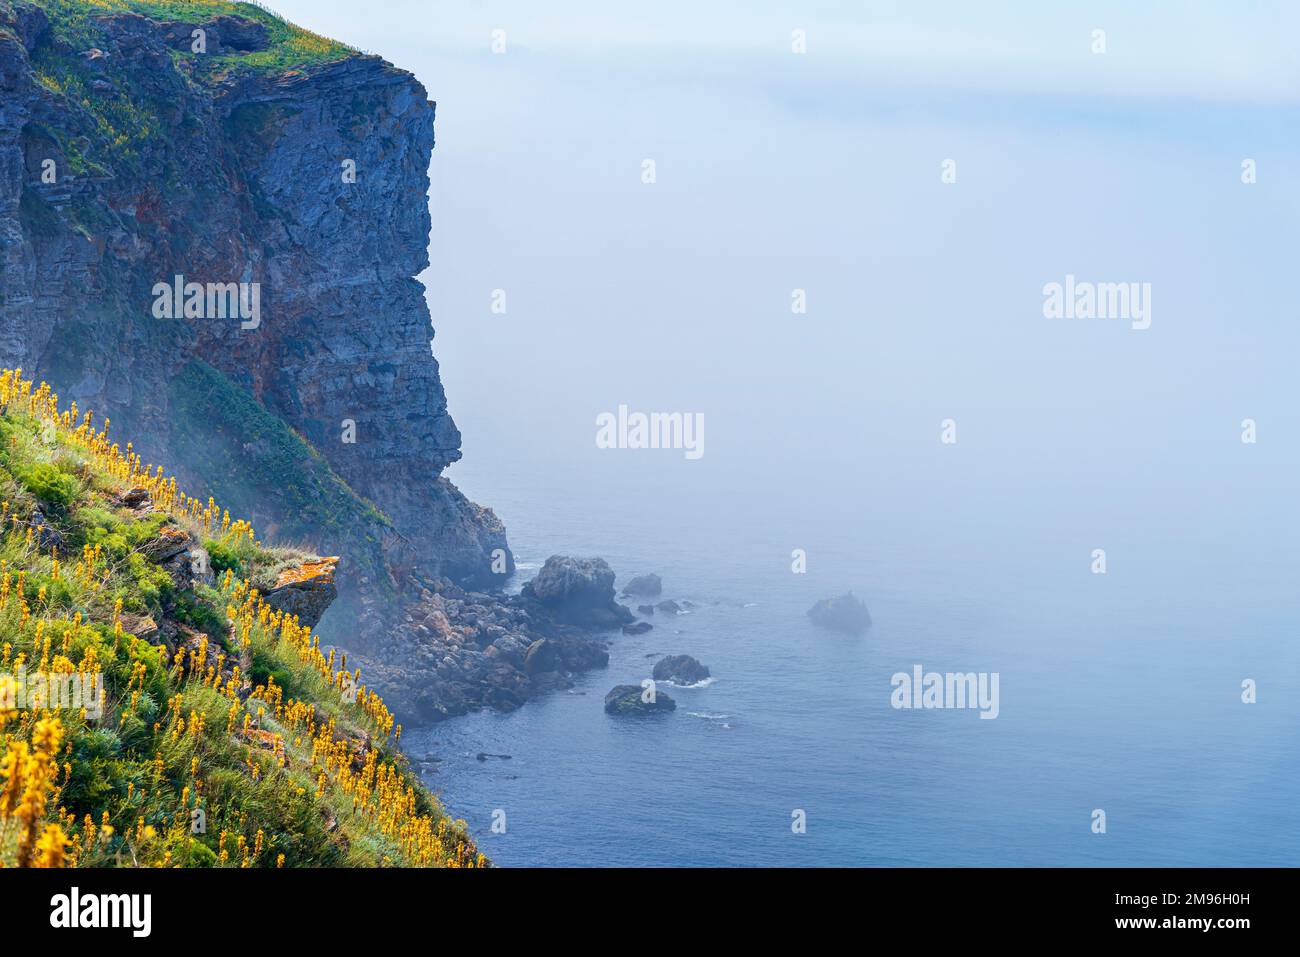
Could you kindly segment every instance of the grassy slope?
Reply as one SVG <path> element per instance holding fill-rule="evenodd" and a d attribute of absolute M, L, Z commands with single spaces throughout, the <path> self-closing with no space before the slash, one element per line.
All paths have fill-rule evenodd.
<path fill-rule="evenodd" d="M 298 558 L 255 541 L 250 527 L 176 490 L 175 485 L 112 444 L 90 417 L 72 409 L 59 414 L 55 398 L 6 370 L 0 377 L 0 634 L 0 686 L 21 667 L 43 672 L 101 671 L 107 684 L 103 717 L 39 708 L 0 712 L 0 865 L 33 862 L 69 865 L 284 866 L 483 865 L 461 822 L 452 822 L 408 770 L 394 743 L 401 729 L 376 695 L 364 690 L 349 703 L 345 664 L 323 654 L 309 631 L 265 606 L 247 582 Z M 215 586 L 177 582 L 149 556 L 158 541 L 185 532 L 202 542 L 218 575 Z M 136 637 L 164 621 L 184 627 L 175 648 Z M 127 508 L 120 495 L 131 488 L 149 489 L 154 508 Z M 206 813 L 206 834 L 190 833 L 194 808 Z"/>
<path fill-rule="evenodd" d="M 331 467 L 310 443 L 222 373 L 201 360 L 191 360 L 171 383 L 172 432 L 171 449 L 201 475 L 208 491 L 238 514 L 252 514 L 258 504 L 257 497 L 273 495 L 284 521 L 274 534 L 281 541 L 296 541 L 324 535 L 329 543 L 349 542 L 349 565 L 383 586 L 388 580 L 378 560 L 381 553 L 380 535 L 391 526 L 388 518 L 375 506 L 357 494 Z"/>

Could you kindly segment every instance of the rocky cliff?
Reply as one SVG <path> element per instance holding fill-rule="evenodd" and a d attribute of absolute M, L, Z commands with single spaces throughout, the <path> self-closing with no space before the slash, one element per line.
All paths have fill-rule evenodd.
<path fill-rule="evenodd" d="M 339 608 L 321 626 L 328 639 L 345 623 L 349 644 L 364 650 L 411 618 L 436 580 L 483 588 L 513 571 L 503 526 L 492 513 L 469 502 L 440 473 L 461 455 L 433 354 L 430 316 L 417 275 L 428 265 L 427 169 L 434 144 L 434 105 L 416 78 L 384 61 L 299 30 L 254 6 L 210 0 L 99 0 L 93 5 L 62 0 L 0 0 L 0 360 L 51 382 L 62 396 L 119 424 L 146 462 L 169 462 L 188 485 L 251 518 L 261 533 L 346 557 L 338 568 Z M 186 305 L 163 303 L 179 282 Z M 201 283 L 196 301 L 183 283 Z"/>

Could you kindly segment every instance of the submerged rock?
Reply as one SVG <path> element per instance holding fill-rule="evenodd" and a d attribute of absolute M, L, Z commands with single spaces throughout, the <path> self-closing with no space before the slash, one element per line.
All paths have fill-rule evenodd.
<path fill-rule="evenodd" d="M 623 587 L 622 594 L 626 596 L 635 596 L 654 597 L 660 595 L 662 591 L 662 581 L 659 575 L 651 574 L 634 577 Z"/>
<path fill-rule="evenodd" d="M 653 626 L 650 622 L 639 621 L 634 623 L 624 625 L 622 629 L 623 633 L 629 635 L 636 635 L 643 634 L 652 630 Z"/>
<path fill-rule="evenodd" d="M 642 700 L 647 691 L 638 685 L 619 685 L 606 694 L 604 708 L 607 713 L 617 715 L 642 715 L 674 711 L 677 703 L 664 692 L 656 691 L 651 701 Z"/>
<path fill-rule="evenodd" d="M 683 613 L 683 608 L 677 602 L 670 600 L 665 600 L 658 603 L 655 607 L 666 614 L 671 614 L 675 615 Z"/>
<path fill-rule="evenodd" d="M 851 634 L 859 634 L 871 626 L 872 622 L 868 609 L 862 601 L 849 592 L 842 596 L 820 600 L 807 613 L 814 624 L 829 629 Z"/>
<path fill-rule="evenodd" d="M 691 685 L 696 684 L 710 677 L 710 669 L 689 655 L 672 655 L 662 659 L 653 667 L 652 676 L 656 681 L 664 681 L 682 685 Z"/>

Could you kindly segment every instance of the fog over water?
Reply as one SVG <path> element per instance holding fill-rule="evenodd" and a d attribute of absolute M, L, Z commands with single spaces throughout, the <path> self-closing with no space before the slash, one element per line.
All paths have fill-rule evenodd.
<path fill-rule="evenodd" d="M 447 476 L 506 522 L 525 579 L 550 553 L 604 555 L 623 579 L 652 570 L 702 607 L 643 636 L 614 638 L 610 668 L 512 715 L 473 715 L 403 741 L 411 752 L 443 758 L 427 780 L 502 864 L 1291 864 L 1300 848 L 1293 806 L 1300 795 L 1300 601 L 1296 593 L 1300 424 L 1296 411 L 1297 314 L 1292 261 L 1300 244 L 1300 75 L 1284 42 L 1300 24 L 1281 6 L 1239 21 L 1229 4 L 1186 6 L 1176 19 L 1103 4 L 1083 19 L 1022 4 L 994 14 L 946 4 L 881 6 L 863 23 L 844 5 L 723 4 L 706 15 L 679 3 L 621 13 L 579 2 L 563 27 L 521 4 L 382 5 L 296 0 L 274 6 L 295 22 L 379 53 L 418 75 L 438 104 L 428 290 L 442 375 L 465 455 Z M 709 688 L 670 690 L 680 709 L 662 722 L 620 724 L 600 710 L 609 687 L 646 676 L 656 653 L 692 653 L 714 670 Z M 919 663 L 932 670 L 1000 673 L 1000 716 L 890 708 L 890 676 Z M 702 414 L 705 454 L 596 447 L 596 417 L 619 409 Z M 1076 281 L 1150 283 L 1150 328 L 1121 319 L 1044 318 L 1044 285 Z M 851 589 L 868 603 L 876 624 L 860 639 L 814 630 L 803 613 L 814 601 Z M 809 53 L 790 53 L 791 29 L 807 30 Z M 1108 53 L 1088 52 L 1095 27 L 1107 29 Z M 808 834 L 791 834 L 791 810 L 807 810 Z M 808 574 L 791 574 L 791 550 L 807 551 Z M 506 30 L 507 53 L 491 54 L 491 30 Z M 1240 702 L 1245 678 L 1258 682 L 1258 704 Z M 1107 811 L 1106 836 L 1088 828 L 1095 808 Z M 496 808 L 510 817 L 506 835 L 489 832 Z M 807 313 L 790 311 L 794 289 L 806 290 Z M 1242 443 L 1243 419 L 1255 420 L 1258 441 Z M 1106 549 L 1106 575 L 1090 571 L 1097 548 Z M 956 444 L 939 441 L 945 419 L 955 421 Z M 956 183 L 941 182 L 943 160 L 956 161 Z M 1254 159 L 1258 182 L 1242 184 L 1245 158 Z M 506 314 L 489 309 L 496 289 L 506 291 Z M 642 183 L 643 160 L 654 159 L 657 182 Z"/>

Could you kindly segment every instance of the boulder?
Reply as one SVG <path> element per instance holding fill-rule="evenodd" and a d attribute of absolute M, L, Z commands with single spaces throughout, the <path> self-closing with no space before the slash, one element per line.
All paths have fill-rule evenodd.
<path fill-rule="evenodd" d="M 187 552 L 197 544 L 193 536 L 188 532 L 174 525 L 168 525 L 159 529 L 157 536 L 142 544 L 142 550 L 147 557 L 158 564 L 164 564 L 183 552 Z"/>
<path fill-rule="evenodd" d="M 513 667 L 520 669 L 524 668 L 527 655 L 534 643 L 528 644 L 517 635 L 505 635 L 494 640 L 485 651 L 488 656 L 497 658 Z"/>
<path fill-rule="evenodd" d="M 622 594 L 626 596 L 635 596 L 654 597 L 660 595 L 662 591 L 662 581 L 659 575 L 651 574 L 634 577 L 622 588 Z"/>
<path fill-rule="evenodd" d="M 622 633 L 629 635 L 636 635 L 643 634 L 651 630 L 653 626 L 650 622 L 639 621 L 622 626 Z"/>
<path fill-rule="evenodd" d="M 670 614 L 677 615 L 683 613 L 683 608 L 677 602 L 670 600 L 666 600 L 657 603 L 656 608 L 666 614 Z"/>
<path fill-rule="evenodd" d="M 148 614 L 137 616 L 127 614 L 121 617 L 124 632 L 155 645 L 160 639 L 159 624 Z"/>
<path fill-rule="evenodd" d="M 524 672 L 531 676 L 557 670 L 558 664 L 558 651 L 555 643 L 545 639 L 539 639 L 530 645 L 524 657 Z"/>
<path fill-rule="evenodd" d="M 607 713 L 615 715 L 644 715 L 674 711 L 677 704 L 670 696 L 660 690 L 656 692 L 651 702 L 643 701 L 644 689 L 638 685 L 620 685 L 613 688 L 605 697 L 604 709 Z"/>
<path fill-rule="evenodd" d="M 153 504 L 148 490 L 142 487 L 133 487 L 116 498 L 116 503 L 121 507 L 133 510 L 145 509 Z"/>
<path fill-rule="evenodd" d="M 550 556 L 535 578 L 524 585 L 521 593 L 525 598 L 537 601 L 558 620 L 593 628 L 615 628 L 634 620 L 631 612 L 614 600 L 614 573 L 603 559 Z"/>
<path fill-rule="evenodd" d="M 871 626 L 871 617 L 865 604 L 850 592 L 842 596 L 820 600 L 807 613 L 812 622 L 821 627 L 849 634 L 859 634 Z"/>
<path fill-rule="evenodd" d="M 710 669 L 689 655 L 672 655 L 662 659 L 653 667 L 652 676 L 656 681 L 670 682 L 680 685 L 691 685 L 696 684 L 710 677 Z"/>

